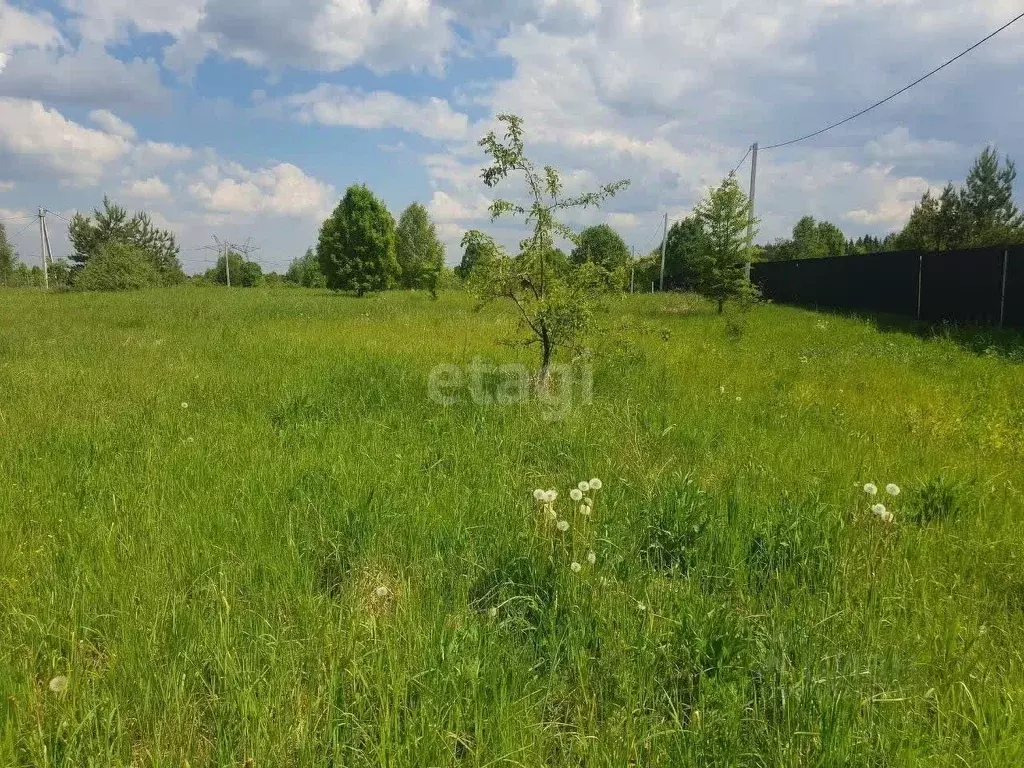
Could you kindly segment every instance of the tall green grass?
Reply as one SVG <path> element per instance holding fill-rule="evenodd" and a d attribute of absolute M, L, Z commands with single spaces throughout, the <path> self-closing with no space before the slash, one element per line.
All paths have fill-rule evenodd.
<path fill-rule="evenodd" d="M 236 291 L 182 288 L 122 295 L 1 293 L 0 306 L 0 766 L 651 766 L 1024 765 L 1024 579 L 1021 529 L 1024 368 L 1004 356 L 975 354 L 954 342 L 880 331 L 871 322 L 772 306 L 723 318 L 694 298 L 642 296 L 611 301 L 593 342 L 594 400 L 554 423 L 538 404 L 437 406 L 428 396 L 428 375 L 437 364 L 533 362 L 532 351 L 494 343 L 515 331 L 496 307 L 477 314 L 467 297 L 388 294 L 358 300 L 314 291 Z M 562 515 L 571 515 L 569 488 L 595 475 L 604 481 L 592 523 L 577 520 L 566 542 L 540 520 L 532 489 L 556 487 Z M 874 518 L 862 485 L 899 483 L 891 527 Z M 575 575 L 567 566 L 592 546 L 598 561 Z M 62 694 L 48 688 L 58 675 L 68 679 Z"/>

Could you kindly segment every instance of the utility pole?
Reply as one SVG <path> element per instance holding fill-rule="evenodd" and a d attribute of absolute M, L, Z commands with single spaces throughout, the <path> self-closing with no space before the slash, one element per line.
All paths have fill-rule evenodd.
<path fill-rule="evenodd" d="M 45 215 L 43 207 L 39 207 L 38 211 L 40 242 L 40 252 L 44 277 L 44 285 L 48 291 L 48 267 L 46 255 Z"/>
<path fill-rule="evenodd" d="M 664 290 L 665 265 L 666 257 L 667 234 L 668 224 L 668 215 L 666 211 L 664 215 L 664 229 L 662 246 L 661 251 L 661 259 L 660 282 L 659 290 L 663 292 Z"/>
<path fill-rule="evenodd" d="M 752 146 L 751 175 L 750 180 L 748 225 L 747 237 L 748 245 L 746 267 L 745 271 L 748 283 L 751 278 L 751 254 L 753 246 L 754 213 L 756 188 L 756 180 L 759 143 L 755 142 Z"/>

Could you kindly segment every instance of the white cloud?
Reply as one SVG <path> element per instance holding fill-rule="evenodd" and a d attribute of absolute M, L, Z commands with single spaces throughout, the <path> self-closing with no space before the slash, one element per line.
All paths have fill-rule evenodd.
<path fill-rule="evenodd" d="M 304 122 L 335 126 L 350 126 L 365 129 L 392 127 L 420 134 L 428 138 L 456 140 L 466 138 L 469 122 L 467 116 L 452 109 L 446 100 L 432 97 L 422 102 L 416 102 L 391 92 L 381 91 L 366 93 L 343 86 L 321 84 L 309 92 L 292 95 L 286 99 L 284 106 L 294 118 Z"/>
<path fill-rule="evenodd" d="M 129 197 L 149 202 L 170 202 L 173 197 L 170 187 L 159 177 L 155 176 L 145 179 L 133 180 L 122 185 L 122 192 Z"/>
<path fill-rule="evenodd" d="M 56 45 L 61 42 L 61 37 L 54 24 L 51 15 L 41 12 L 31 13 L 15 7 L 4 0 L 0 0 L 0 52 L 9 51 L 23 47 L 42 47 Z"/>
<path fill-rule="evenodd" d="M 135 146 L 132 153 L 133 161 L 138 165 L 149 168 L 159 168 L 188 161 L 192 156 L 194 152 L 190 147 L 169 143 L 146 141 Z"/>
<path fill-rule="evenodd" d="M 208 211 L 215 213 L 263 214 L 320 219 L 327 215 L 335 198 L 335 192 L 332 186 L 307 175 L 300 168 L 288 163 L 280 163 L 268 168 L 252 171 L 232 162 L 218 165 L 209 164 L 200 171 L 199 178 L 188 186 L 189 195 Z"/>
<path fill-rule="evenodd" d="M 10 181 L 0 180 L 0 192 L 5 192 L 12 191 L 16 186 L 14 182 Z"/>
<path fill-rule="evenodd" d="M 4 115 L 4 120 L 0 121 L 0 156 L 7 155 L 14 164 L 25 164 L 48 171 L 59 180 L 66 183 L 83 184 L 94 184 L 110 165 L 124 156 L 129 150 L 129 143 L 122 137 L 85 127 L 66 118 L 55 109 L 48 109 L 37 101 L 7 98 L 0 98 L 0 110 Z"/>
<path fill-rule="evenodd" d="M 131 33 L 154 34 L 167 34 L 178 37 L 195 28 L 201 18 L 204 0 L 180 0 L 172 3 L 161 0 L 63 0 L 63 5 L 77 17 L 76 25 L 82 36 L 88 40 L 104 43 L 127 38 Z"/>
<path fill-rule="evenodd" d="M 94 110 L 89 113 L 89 119 L 100 128 L 108 133 L 116 135 L 129 140 L 133 140 L 137 137 L 137 133 L 134 127 L 106 109 Z"/>
<path fill-rule="evenodd" d="M 141 109 L 152 109 L 166 106 L 170 96 L 161 83 L 159 68 L 153 60 L 134 59 L 125 63 L 111 55 L 101 46 L 85 42 L 78 50 L 32 48 L 15 51 L 11 56 L 0 79 L 0 95 L 39 99 L 54 102 L 108 107 L 120 105 Z"/>
<path fill-rule="evenodd" d="M 962 148 L 954 142 L 935 140 L 920 140 L 912 139 L 909 130 L 906 126 L 900 126 L 868 143 L 866 147 L 868 154 L 874 157 L 887 160 L 900 159 L 913 159 L 943 157 L 953 156 L 962 154 Z"/>

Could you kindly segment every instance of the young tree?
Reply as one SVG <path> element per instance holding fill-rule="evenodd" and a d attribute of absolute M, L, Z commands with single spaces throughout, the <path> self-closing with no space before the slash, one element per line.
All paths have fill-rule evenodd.
<path fill-rule="evenodd" d="M 368 291 L 388 289 L 393 286 L 399 270 L 396 254 L 394 220 L 384 204 L 364 185 L 355 185 L 348 188 L 345 196 L 328 219 L 322 224 L 318 241 L 317 254 L 329 288 L 336 290 L 352 290 L 360 297 Z"/>
<path fill-rule="evenodd" d="M 1002 166 L 999 153 L 991 147 L 987 147 L 976 160 L 960 193 L 960 201 L 970 225 L 970 245 L 995 245 L 1019 241 L 1024 224 L 1024 218 L 1013 200 L 1013 187 L 1016 177 L 1015 164 L 1008 157 Z"/>
<path fill-rule="evenodd" d="M 412 203 L 402 214 L 396 229 L 396 256 L 401 271 L 400 278 L 402 287 L 429 290 L 432 296 L 436 298 L 438 284 L 445 259 L 445 250 L 436 233 L 436 226 L 431 220 L 424 206 L 418 203 Z"/>
<path fill-rule="evenodd" d="M 91 218 L 76 212 L 67 231 L 73 248 L 71 259 L 83 267 L 106 243 L 120 243 L 142 252 L 148 256 L 165 283 L 179 282 L 185 278 L 178 256 L 179 248 L 173 233 L 155 226 L 146 212 L 137 212 L 130 217 L 126 209 L 111 202 L 108 197 L 103 198 L 103 210 L 95 209 Z"/>
<path fill-rule="evenodd" d="M 665 269 L 666 285 L 669 289 L 686 290 L 695 290 L 699 287 L 702 259 L 706 258 L 709 251 L 709 244 L 707 236 L 700 221 L 695 216 L 690 216 L 674 223 L 669 229 L 665 246 Z"/>
<path fill-rule="evenodd" d="M 627 281 L 631 255 L 628 247 L 620 235 L 610 225 L 602 224 L 586 228 L 579 233 L 577 243 L 570 255 L 572 262 L 578 265 L 588 261 L 595 262 L 608 272 L 617 276 L 617 284 L 621 287 L 624 275 Z"/>
<path fill-rule="evenodd" d="M 725 301 L 731 298 L 747 298 L 753 296 L 753 289 L 745 274 L 745 264 L 750 255 L 752 240 L 748 233 L 750 206 L 748 199 L 739 186 L 734 174 L 730 174 L 719 187 L 712 190 L 695 208 L 694 216 L 708 236 L 708 254 L 700 263 L 700 281 L 701 291 L 717 301 L 719 313 L 723 312 Z"/>
<path fill-rule="evenodd" d="M 291 263 L 284 277 L 284 281 L 309 288 L 321 288 L 326 287 L 326 279 L 316 255 L 312 248 L 308 248 L 304 255 Z"/>
<path fill-rule="evenodd" d="M 539 344 L 541 362 L 538 378 L 539 391 L 547 391 L 552 355 L 559 348 L 573 348 L 591 322 L 593 302 L 608 285 L 608 272 L 596 263 L 588 261 L 576 266 L 566 266 L 561 274 L 550 264 L 555 238 L 559 236 L 579 245 L 579 237 L 567 226 L 558 220 L 558 215 L 566 211 L 597 206 L 626 187 L 629 182 L 624 180 L 602 186 L 597 191 L 563 198 L 560 174 L 552 167 L 537 168 L 526 156 L 522 118 L 511 114 L 500 114 L 498 120 L 505 125 L 505 135 L 500 139 L 492 130 L 479 143 L 491 160 L 491 164 L 481 172 L 486 187 L 493 188 L 513 175 L 522 178 L 529 196 L 526 205 L 500 199 L 490 205 L 492 220 L 507 215 L 523 217 L 533 233 L 521 242 L 517 256 L 507 256 L 485 235 L 479 233 L 472 239 L 489 243 L 485 250 L 494 255 L 490 262 L 477 267 L 477 288 L 483 302 L 507 298 L 516 308 L 520 321 L 529 334 L 526 344 Z"/>
<path fill-rule="evenodd" d="M 160 285 L 161 277 L 151 258 L 151 254 L 131 245 L 114 240 L 103 243 L 74 278 L 75 288 L 87 291 L 112 291 L 135 290 Z"/>
<path fill-rule="evenodd" d="M 7 235 L 3 222 L 0 222 L 0 285 L 6 287 L 12 284 L 17 260 L 15 254 L 13 247 L 9 241 Z"/>
<path fill-rule="evenodd" d="M 497 254 L 496 245 L 492 239 L 478 230 L 470 230 L 463 237 L 460 244 L 464 251 L 461 262 L 454 270 L 456 276 L 463 280 L 468 280 L 476 268 L 488 264 Z"/>

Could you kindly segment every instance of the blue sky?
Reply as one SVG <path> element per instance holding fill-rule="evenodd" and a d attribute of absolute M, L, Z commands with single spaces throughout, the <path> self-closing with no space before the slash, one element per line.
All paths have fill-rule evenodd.
<path fill-rule="evenodd" d="M 14 236 L 40 204 L 64 216 L 99 205 L 104 194 L 132 209 L 144 209 L 177 234 L 188 271 L 206 267 L 213 236 L 256 243 L 265 268 L 281 270 L 315 240 L 319 223 L 351 183 L 367 182 L 397 214 L 413 200 L 426 203 L 456 264 L 460 236 L 468 228 L 489 227 L 509 245 L 521 235 L 513 224 L 489 224 L 477 140 L 504 110 L 523 115 L 536 158 L 564 170 L 570 190 L 628 177 L 632 187 L 601 211 L 579 216 L 575 225 L 609 221 L 640 251 L 654 244 L 663 212 L 678 219 L 737 163 L 751 141 L 774 144 L 843 117 L 908 82 L 1012 18 L 1021 8 L 1007 0 L 973 4 L 942 0 L 768 0 L 757 5 L 701 0 L 523 0 L 512 5 L 476 0 L 61 0 L 43 2 L 0 1 L 0 217 Z M 762 242 L 786 234 L 804 212 L 830 219 L 852 236 L 898 229 L 925 188 L 962 180 L 973 156 L 990 142 L 1013 157 L 1022 155 L 1024 22 L 904 96 L 850 124 L 807 143 L 761 155 L 758 202 Z M 14 239 L 23 260 L 38 260 L 38 241 L 31 227 Z M 55 256 L 68 251 L 61 219 L 50 220 Z"/>

